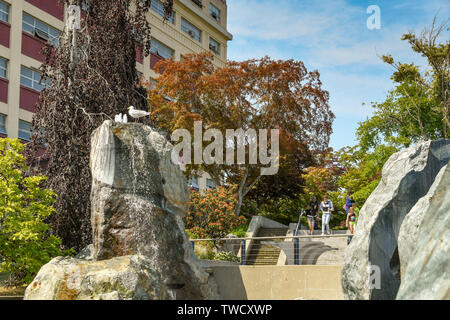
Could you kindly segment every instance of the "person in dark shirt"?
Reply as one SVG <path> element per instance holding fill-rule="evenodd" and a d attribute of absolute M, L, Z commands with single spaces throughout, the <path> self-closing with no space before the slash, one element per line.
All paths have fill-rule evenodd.
<path fill-rule="evenodd" d="M 302 215 L 305 214 L 307 219 L 308 224 L 310 233 L 310 235 L 313 235 L 314 227 L 314 223 L 317 217 L 317 212 L 313 210 L 312 206 L 309 204 L 308 204 Z"/>
<path fill-rule="evenodd" d="M 352 206 L 355 202 L 353 198 L 352 192 L 349 192 L 346 199 L 345 203 L 345 207 L 344 208 L 346 212 L 347 215 L 349 211 Z"/>
<path fill-rule="evenodd" d="M 308 204 L 310 206 L 313 213 L 314 218 L 315 216 L 313 223 L 313 229 L 318 229 L 318 215 L 320 203 L 319 202 L 315 196 L 313 196 L 311 200 Z"/>

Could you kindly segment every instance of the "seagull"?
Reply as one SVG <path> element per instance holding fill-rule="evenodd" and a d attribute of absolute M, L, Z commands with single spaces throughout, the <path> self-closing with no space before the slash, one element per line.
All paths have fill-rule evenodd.
<path fill-rule="evenodd" d="M 122 122 L 122 114 L 118 114 L 116 115 L 115 116 L 114 121 L 120 123 L 118 122 Z"/>
<path fill-rule="evenodd" d="M 150 113 L 142 110 L 138 110 L 134 109 L 134 106 L 131 106 L 128 108 L 129 112 L 128 112 L 131 117 L 136 119 L 139 118 L 144 117 L 150 115 Z"/>

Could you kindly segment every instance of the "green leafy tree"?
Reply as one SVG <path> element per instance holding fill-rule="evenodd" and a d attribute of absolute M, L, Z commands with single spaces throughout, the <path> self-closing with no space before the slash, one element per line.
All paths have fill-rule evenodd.
<path fill-rule="evenodd" d="M 290 223 L 298 221 L 299 214 L 299 210 L 306 207 L 306 198 L 302 195 L 298 195 L 298 198 L 281 197 L 267 200 L 257 208 L 257 214 L 286 225 Z"/>
<path fill-rule="evenodd" d="M 338 179 L 337 184 L 340 190 L 353 192 L 353 197 L 358 207 L 362 206 L 372 192 L 377 186 L 381 178 L 382 169 L 385 163 L 394 152 L 398 151 L 398 149 L 392 146 L 380 145 L 375 147 L 372 152 L 365 152 L 357 146 L 343 148 L 336 152 L 336 156 L 344 170 Z M 345 198 L 345 194 L 341 195 Z"/>
<path fill-rule="evenodd" d="M 10 285 L 22 282 L 29 283 L 40 268 L 52 258 L 62 254 L 60 249 L 61 239 L 51 234 L 50 226 L 43 221 L 56 211 L 52 206 L 55 201 L 56 194 L 52 191 L 39 187 L 46 180 L 46 176 L 25 176 L 28 169 L 25 156 L 23 155 L 24 145 L 17 139 L 0 138 L 0 272 L 11 272 Z"/>
<path fill-rule="evenodd" d="M 413 63 L 402 63 L 397 61 L 389 54 L 383 56 L 382 60 L 393 67 L 394 71 L 391 78 L 395 84 L 395 88 L 390 91 L 385 101 L 381 103 L 373 103 L 374 112 L 372 116 L 360 124 L 357 133 L 360 148 L 366 151 L 384 142 L 396 147 L 407 147 L 411 144 L 421 140 L 447 138 L 448 134 L 450 110 L 449 105 L 450 83 L 450 41 L 445 40 L 440 44 L 439 41 L 444 32 L 450 30 L 447 26 L 449 19 L 440 25 L 436 25 L 436 16 L 431 26 L 423 30 L 421 34 L 407 33 L 401 38 L 409 43 L 413 51 L 423 56 L 427 62 L 430 69 L 423 71 Z"/>

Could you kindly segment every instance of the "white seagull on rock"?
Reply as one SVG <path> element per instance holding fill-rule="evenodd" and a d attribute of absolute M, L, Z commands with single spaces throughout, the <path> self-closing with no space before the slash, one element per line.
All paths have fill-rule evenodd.
<path fill-rule="evenodd" d="M 125 114 L 122 115 L 121 113 L 117 115 L 115 115 L 114 121 L 118 123 L 126 123 L 128 122 L 127 117 L 127 115 Z"/>
<path fill-rule="evenodd" d="M 134 109 L 134 106 L 131 106 L 128 108 L 129 112 L 128 112 L 131 117 L 136 119 L 139 118 L 144 117 L 150 115 L 150 113 L 142 110 L 138 110 Z"/>

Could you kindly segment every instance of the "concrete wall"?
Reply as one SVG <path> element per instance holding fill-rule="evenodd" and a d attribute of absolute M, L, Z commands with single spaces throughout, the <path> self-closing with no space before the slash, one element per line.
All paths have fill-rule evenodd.
<path fill-rule="evenodd" d="M 210 267 L 213 271 L 213 275 L 218 285 L 222 299 L 235 300 L 340 300 L 344 300 L 341 284 L 341 266 L 305 266 L 214 266 Z"/>

